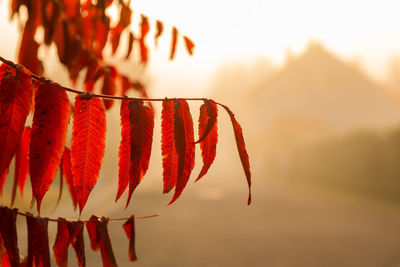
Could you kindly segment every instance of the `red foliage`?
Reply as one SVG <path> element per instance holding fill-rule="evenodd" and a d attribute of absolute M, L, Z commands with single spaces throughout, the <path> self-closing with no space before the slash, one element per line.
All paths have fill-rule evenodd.
<path fill-rule="evenodd" d="M 193 123 L 188 104 L 185 100 L 175 100 L 174 127 L 174 136 L 176 152 L 178 158 L 177 169 L 176 186 L 174 195 L 169 205 L 173 203 L 180 196 L 188 181 L 191 173 L 194 167 L 195 153 L 195 148 L 193 132 Z"/>
<path fill-rule="evenodd" d="M 75 102 L 72 139 L 71 152 L 71 158 L 73 181 L 76 196 L 78 201 L 80 212 L 81 212 L 85 205 L 91 190 L 97 182 L 102 161 L 104 155 L 106 126 L 105 109 L 102 101 L 98 98 L 89 98 L 85 95 L 78 95 Z"/>
<path fill-rule="evenodd" d="M 16 223 L 17 209 L 10 209 L 6 207 L 0 207 L 0 226 L 1 224 L 0 231 L 0 247 L 4 246 L 5 252 L 3 259 L 0 258 L 4 263 L 7 262 L 7 257 L 11 267 L 12 266 L 19 266 L 20 261 L 19 258 L 19 254 L 17 234 Z M 3 266 L 5 265 L 0 265 Z"/>
<path fill-rule="evenodd" d="M 84 223 L 80 221 L 76 221 L 78 222 L 68 222 L 68 225 L 67 225 L 70 238 L 70 242 L 76 253 L 77 259 L 77 260 L 79 267 L 83 267 L 86 266 L 85 251 L 83 232 L 84 228 Z"/>
<path fill-rule="evenodd" d="M 183 36 L 183 37 L 185 44 L 186 49 L 189 54 L 190 55 L 192 56 L 193 55 L 193 51 L 195 46 L 192 40 L 186 36 Z"/>
<path fill-rule="evenodd" d="M 76 194 L 74 189 L 72 172 L 71 161 L 71 152 L 69 148 L 65 147 L 61 161 L 61 165 L 60 166 L 63 176 L 64 177 L 71 196 L 73 203 L 74 209 L 76 209 L 78 204 Z"/>
<path fill-rule="evenodd" d="M 129 240 L 129 252 L 128 250 L 129 260 L 132 261 L 136 261 L 137 259 L 135 247 L 135 218 L 136 217 L 132 216 L 124 223 L 123 227 L 126 234 Z"/>
<path fill-rule="evenodd" d="M 50 267 L 50 257 L 48 239 L 48 220 L 44 218 L 39 217 L 27 216 L 26 218 L 28 229 L 28 257 L 27 266 L 35 266 Z"/>
<path fill-rule="evenodd" d="M 21 71 L 17 71 L 16 76 L 9 72 L 3 75 L 0 86 L 0 149 L 1 153 L 0 158 L 0 177 L 4 177 L 13 156 L 17 149 L 25 126 L 25 122 L 30 110 L 32 91 L 32 86 L 30 77 L 26 75 L 30 73 L 25 68 L 21 67 Z M 0 192 L 2 189 L 1 185 Z"/>
<path fill-rule="evenodd" d="M 213 162 L 215 158 L 216 154 L 216 147 L 218 140 L 217 115 L 218 111 L 217 106 L 214 101 L 204 100 L 205 104 L 200 107 L 199 128 L 199 137 L 200 147 L 202 151 L 203 166 L 198 177 L 196 181 L 206 174 L 209 168 Z"/>
<path fill-rule="evenodd" d="M 67 267 L 68 265 L 68 249 L 70 242 L 70 238 L 68 228 L 68 224 L 66 220 L 60 217 L 57 223 L 57 233 L 55 242 L 53 246 L 54 258 L 54 259 L 58 266 L 63 267 Z"/>
<path fill-rule="evenodd" d="M 171 37 L 171 47 L 169 59 L 172 60 L 174 59 L 175 54 L 177 46 L 178 32 L 177 28 L 175 27 L 172 28 Z"/>
<path fill-rule="evenodd" d="M 33 195 L 37 201 L 37 209 L 40 214 L 40 207 L 43 197 L 49 188 L 54 178 L 63 154 L 70 117 L 70 104 L 66 91 L 58 89 L 56 84 L 44 83 L 39 88 L 35 100 L 35 111 L 33 119 L 31 141 L 29 151 L 29 167 L 30 171 Z"/>
<path fill-rule="evenodd" d="M 21 140 L 15 155 L 15 168 L 14 181 L 12 195 L 11 205 L 13 205 L 15 199 L 17 187 L 18 186 L 20 190 L 21 195 L 23 195 L 24 189 L 25 184 L 29 174 L 29 148 L 31 137 L 31 127 L 26 127 L 22 135 Z"/>
<path fill-rule="evenodd" d="M 174 121 L 175 105 L 174 100 L 164 100 L 162 106 L 163 104 L 162 115 L 161 113 L 162 120 L 161 129 L 162 135 L 161 139 L 162 149 L 163 171 L 163 193 L 167 193 L 171 191 L 175 187 L 176 183 L 177 165 L 178 157 L 176 153 L 174 134 Z"/>

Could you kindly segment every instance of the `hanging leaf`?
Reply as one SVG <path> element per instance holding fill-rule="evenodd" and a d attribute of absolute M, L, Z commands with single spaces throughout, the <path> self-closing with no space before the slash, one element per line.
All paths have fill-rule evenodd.
<path fill-rule="evenodd" d="M 176 27 L 175 26 L 172 28 L 171 39 L 171 47 L 169 60 L 173 60 L 175 55 L 177 45 L 178 31 Z"/>
<path fill-rule="evenodd" d="M 68 265 L 68 247 L 70 243 L 70 238 L 68 228 L 68 224 L 66 220 L 62 218 L 59 218 L 57 224 L 57 233 L 55 242 L 53 246 L 54 258 L 54 259 L 58 266 L 63 267 L 67 267 Z"/>
<path fill-rule="evenodd" d="M 128 41 L 128 45 L 127 52 L 125 58 L 127 60 L 129 58 L 133 48 L 133 44 L 135 40 L 134 34 L 130 31 L 129 34 Z"/>
<path fill-rule="evenodd" d="M 91 246 L 92 250 L 96 251 L 100 248 L 103 264 L 104 267 L 109 267 L 117 266 L 114 254 L 112 250 L 111 242 L 109 236 L 107 228 L 108 220 L 107 218 L 103 217 L 99 219 L 97 216 L 93 215 L 90 219 L 86 224 L 89 235 L 91 242 Z"/>
<path fill-rule="evenodd" d="M 213 162 L 215 158 L 216 154 L 216 147 L 218 140 L 217 115 L 218 111 L 217 106 L 214 101 L 205 100 L 203 105 L 200 107 L 199 128 L 199 137 L 200 147 L 202 152 L 203 166 L 197 179 L 195 180 L 197 181 L 206 174 L 209 168 Z"/>
<path fill-rule="evenodd" d="M 8 175 L 8 169 L 6 169 L 3 174 L 3 175 L 0 176 L 0 196 L 2 196 L 3 192 L 3 187 Z"/>
<path fill-rule="evenodd" d="M 162 119 L 161 130 L 162 134 L 161 138 L 162 150 L 163 172 L 163 193 L 168 193 L 175 187 L 176 183 L 177 168 L 178 156 L 176 153 L 174 134 L 174 121 L 175 105 L 174 100 L 164 100 L 162 106 L 162 113 L 161 115 Z"/>
<path fill-rule="evenodd" d="M 104 68 L 104 75 L 103 86 L 101 92 L 101 93 L 105 95 L 109 95 L 113 96 L 116 95 L 117 91 L 115 80 L 117 76 L 117 72 L 115 68 L 110 66 Z M 109 110 L 112 106 L 114 102 L 112 99 L 103 99 L 106 110 Z"/>
<path fill-rule="evenodd" d="M 156 21 L 156 31 L 154 36 L 155 46 L 156 48 L 158 45 L 158 40 L 161 35 L 162 35 L 163 31 L 163 23 L 161 21 L 157 20 Z"/>
<path fill-rule="evenodd" d="M 152 109 L 143 105 L 143 100 L 136 100 L 128 102 L 130 123 L 130 165 L 129 171 L 130 175 L 129 190 L 128 200 L 126 206 L 128 206 L 133 192 L 139 183 L 140 183 L 148 169 L 151 151 L 154 125 L 154 115 Z"/>
<path fill-rule="evenodd" d="M 142 63 L 146 63 L 148 60 L 148 51 L 147 47 L 145 43 L 145 38 L 147 34 L 149 31 L 149 25 L 147 17 L 143 15 L 141 15 L 141 25 L 140 31 L 141 29 L 141 35 L 139 41 L 140 49 L 141 61 Z"/>
<path fill-rule="evenodd" d="M 128 253 L 130 262 L 131 261 L 136 261 L 137 259 L 135 248 L 135 218 L 136 217 L 132 216 L 124 223 L 123 227 L 127 236 L 129 240 L 129 253 Z"/>
<path fill-rule="evenodd" d="M 130 160 L 131 156 L 130 137 L 130 118 L 128 105 L 128 101 L 122 101 L 120 110 L 121 126 L 121 140 L 119 148 L 119 157 L 118 188 L 117 196 L 115 202 L 119 199 L 125 190 L 129 182 L 130 172 Z"/>
<path fill-rule="evenodd" d="M 31 216 L 26 216 L 26 218 L 28 229 L 28 259 L 27 266 L 37 266 L 50 267 L 50 257 L 48 239 L 48 220 L 44 218 Z"/>
<path fill-rule="evenodd" d="M 3 75 L 0 86 L 0 167 L 0 177 L 5 177 L 5 173 L 9 166 L 12 158 L 16 151 L 24 129 L 25 122 L 30 110 L 32 91 L 32 86 L 28 71 L 21 66 L 15 77 L 10 72 Z M 0 191 L 3 189 L 0 186 Z"/>
<path fill-rule="evenodd" d="M 61 162 L 61 166 L 62 172 L 64 177 L 71 196 L 73 203 L 74 209 L 76 209 L 78 204 L 76 194 L 74 190 L 71 163 L 71 152 L 69 148 L 65 147 L 64 150 Z"/>
<path fill-rule="evenodd" d="M 177 175 L 175 192 L 173 197 L 169 204 L 170 205 L 178 199 L 186 185 L 189 179 L 191 173 L 194 167 L 195 153 L 195 147 L 193 133 L 193 123 L 188 104 L 185 100 L 179 100 L 175 99 L 174 127 L 174 135 L 176 151 L 178 158 Z"/>
<path fill-rule="evenodd" d="M 43 197 L 49 188 L 54 178 L 60 163 L 66 141 L 68 126 L 70 118 L 70 103 L 67 95 L 65 91 L 58 88 L 56 84 L 48 83 L 43 83 L 38 90 L 35 101 L 35 112 L 33 118 L 31 141 L 29 151 L 29 165 L 33 195 L 37 201 L 37 209 L 40 215 L 40 208 Z"/>
<path fill-rule="evenodd" d="M 76 253 L 77 259 L 77 260 L 79 267 L 84 267 L 86 266 L 85 255 L 84 236 L 83 238 L 84 223 L 80 221 L 76 221 L 78 222 L 68 222 L 67 226 L 68 228 L 70 238 L 70 242 Z"/>
<path fill-rule="evenodd" d="M 90 193 L 97 181 L 102 161 L 104 155 L 106 126 L 105 109 L 103 103 L 99 98 L 92 98 L 85 95 L 78 95 L 75 102 L 72 140 L 71 151 L 71 161 L 74 187 L 79 206 L 80 212 L 82 212 Z"/>
<path fill-rule="evenodd" d="M 11 202 L 11 206 L 14 203 L 17 189 L 17 185 L 19 187 L 21 195 L 23 195 L 24 189 L 25 184 L 29 173 L 29 148 L 31 136 L 31 127 L 26 127 L 22 135 L 21 140 L 16 152 L 15 157 L 15 168 L 14 181 Z"/>
<path fill-rule="evenodd" d="M 19 257 L 18 241 L 17 234 L 16 221 L 17 213 L 17 209 L 10 209 L 6 207 L 0 207 L 0 238 L 2 239 L 4 247 L 6 251 L 5 257 L 7 257 L 11 265 L 9 266 L 19 266 L 20 262 Z"/>
<path fill-rule="evenodd" d="M 237 147 L 239 155 L 242 165 L 247 181 L 249 189 L 248 204 L 249 206 L 251 203 L 251 176 L 249 159 L 248 154 L 246 150 L 245 143 L 243 136 L 242 129 L 240 125 L 237 121 L 232 111 L 226 106 L 225 105 L 221 105 L 227 112 L 229 114 L 232 124 L 234 132 Z"/>
<path fill-rule="evenodd" d="M 43 63 L 38 59 L 38 54 L 39 44 L 34 40 L 34 36 L 35 32 L 34 25 L 28 22 L 25 26 L 20 45 L 18 57 L 18 63 L 22 65 L 27 67 L 29 70 L 38 75 L 42 75 L 44 71 Z"/>
<path fill-rule="evenodd" d="M 186 36 L 183 36 L 184 41 L 186 49 L 189 55 L 191 56 L 193 55 L 193 51 L 195 46 L 192 40 Z"/>

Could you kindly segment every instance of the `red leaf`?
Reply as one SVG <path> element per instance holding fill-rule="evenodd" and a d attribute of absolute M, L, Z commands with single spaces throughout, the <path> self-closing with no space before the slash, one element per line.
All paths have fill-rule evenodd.
<path fill-rule="evenodd" d="M 110 267 L 108 266 L 116 267 L 117 265 L 115 257 L 113 252 L 112 247 L 107 228 L 108 223 L 108 219 L 104 217 L 102 217 L 99 221 L 98 225 L 97 226 L 97 231 L 99 239 L 99 245 L 102 257 L 103 265 L 105 267 Z"/>
<path fill-rule="evenodd" d="M 239 155 L 242 165 L 247 181 L 249 189 L 248 204 L 249 206 L 251 202 L 251 176 L 249 159 L 248 154 L 246 150 L 245 143 L 243 136 L 242 129 L 240 125 L 235 118 L 234 114 L 233 113 L 227 106 L 223 105 L 221 105 L 227 112 L 229 114 L 232 124 L 235 136 L 236 143 Z"/>
<path fill-rule="evenodd" d="M 155 45 L 157 48 L 158 44 L 158 40 L 161 35 L 163 32 L 163 23 L 161 21 L 157 20 L 156 21 L 156 32 L 154 36 Z"/>
<path fill-rule="evenodd" d="M 131 149 L 130 146 L 130 118 L 128 105 L 128 101 L 122 101 L 120 110 L 121 126 L 121 140 L 119 150 L 119 172 L 118 174 L 119 180 L 117 196 L 115 202 L 119 199 L 125 190 L 129 182 L 130 158 Z"/>
<path fill-rule="evenodd" d="M 70 118 L 70 103 L 67 95 L 65 91 L 58 88 L 56 84 L 44 83 L 39 88 L 35 100 L 35 111 L 33 119 L 31 141 L 29 151 L 29 165 L 33 195 L 36 199 L 38 212 L 40 213 L 40 208 L 43 197 L 49 188 L 56 174 L 63 152 L 66 141 L 68 126 Z"/>
<path fill-rule="evenodd" d="M 195 147 L 193 133 L 193 123 L 188 104 L 185 100 L 177 100 L 176 98 L 175 102 L 174 125 L 174 136 L 175 142 L 176 152 L 178 156 L 177 177 L 175 192 L 173 197 L 169 204 L 171 204 L 178 199 L 187 183 L 189 179 L 191 173 L 194 167 L 195 153 Z"/>
<path fill-rule="evenodd" d="M 71 152 L 69 148 L 65 147 L 64 150 L 61 162 L 61 166 L 63 174 L 64 177 L 70 193 L 73 202 L 74 208 L 75 209 L 76 209 L 78 204 L 76 195 L 74 189 L 72 172 L 71 163 Z"/>
<path fill-rule="evenodd" d="M 183 37 L 185 44 L 186 49 L 188 53 L 188 54 L 192 56 L 193 55 L 193 51 L 195 46 L 192 40 L 187 37 L 188 36 L 183 36 Z"/>
<path fill-rule="evenodd" d="M 111 30 L 111 36 L 110 34 L 111 40 L 112 52 L 113 56 L 116 52 L 118 48 L 120 40 L 120 37 L 123 30 L 118 24 L 116 27 Z"/>
<path fill-rule="evenodd" d="M 122 75 L 120 76 L 121 78 L 121 89 L 122 87 L 121 94 L 123 96 L 125 96 L 128 90 L 132 87 L 130 81 L 128 77 Z"/>
<path fill-rule="evenodd" d="M 161 129 L 162 135 L 161 140 L 162 148 L 163 170 L 163 193 L 167 193 L 171 191 L 176 185 L 177 166 L 178 157 L 176 153 L 174 134 L 174 121 L 175 105 L 174 100 L 164 100 L 162 106 L 162 122 Z"/>
<path fill-rule="evenodd" d="M 83 233 L 84 227 L 84 223 L 80 221 L 76 222 L 68 222 L 68 225 L 67 225 L 69 233 L 70 238 L 70 242 L 76 253 L 78 265 L 82 267 L 86 266 L 85 259 L 85 250 Z"/>
<path fill-rule="evenodd" d="M 105 140 L 106 124 L 105 109 L 102 101 L 98 98 L 88 98 L 87 95 L 78 95 L 75 102 L 72 140 L 71 153 L 71 161 L 74 187 L 79 206 L 81 212 L 85 205 L 90 193 L 98 179 L 105 148 Z"/>
<path fill-rule="evenodd" d="M 0 88 L 0 169 L 0 177 L 4 177 L 5 173 L 8 168 L 12 158 L 16 151 L 22 134 L 24 129 L 25 122 L 30 110 L 32 91 L 31 79 L 26 75 L 29 75 L 27 70 L 21 66 L 15 77 L 9 73 L 4 75 L 1 81 Z M 3 189 L 0 186 L 0 191 Z"/>
<path fill-rule="evenodd" d="M 127 236 L 128 236 L 129 242 L 129 260 L 132 261 L 136 261 L 137 259 L 135 248 L 135 218 L 136 217 L 132 216 L 124 223 L 123 227 Z"/>
<path fill-rule="evenodd" d="M 175 54 L 177 45 L 178 31 L 175 26 L 172 28 L 171 45 L 170 55 L 169 59 L 172 60 L 174 59 Z"/>
<path fill-rule="evenodd" d="M 107 218 L 103 217 L 99 219 L 97 216 L 93 215 L 90 219 L 86 224 L 89 235 L 91 242 L 91 248 L 96 252 L 100 247 L 101 257 L 102 255 L 103 266 L 107 267 L 110 266 L 117 266 L 114 254 L 112 248 L 107 228 L 108 220 Z"/>
<path fill-rule="evenodd" d="M 8 175 L 8 170 L 7 168 L 1 177 L 0 175 L 0 196 L 2 196 L 3 191 L 3 187 Z"/>
<path fill-rule="evenodd" d="M 57 233 L 55 242 L 53 246 L 54 258 L 54 259 L 58 266 L 63 267 L 67 267 L 68 265 L 68 247 L 70 243 L 70 238 L 68 228 L 68 224 L 66 220 L 62 218 L 59 218 L 57 224 Z"/>
<path fill-rule="evenodd" d="M 91 244 L 90 242 L 91 249 L 94 251 L 97 251 L 98 249 L 98 238 L 97 231 L 98 217 L 94 215 L 92 215 L 88 222 L 85 223 L 89 236 Z"/>
<path fill-rule="evenodd" d="M 34 39 L 35 32 L 34 25 L 28 22 L 25 26 L 24 31 L 20 45 L 18 59 L 18 63 L 22 65 L 27 67 L 30 71 L 38 75 L 42 75 L 44 70 L 42 62 L 37 58 L 39 45 Z"/>
<path fill-rule="evenodd" d="M 10 209 L 6 207 L 0 207 L 0 236 L 4 244 L 6 251 L 6 255 L 8 255 L 9 261 L 12 264 L 9 266 L 19 266 L 20 261 L 19 258 L 19 254 L 17 234 L 16 223 L 17 209 Z"/>
<path fill-rule="evenodd" d="M 214 101 L 204 100 L 205 104 L 202 105 L 200 109 L 199 126 L 199 137 L 200 147 L 202 151 L 203 166 L 198 177 L 196 181 L 206 174 L 209 168 L 213 162 L 215 158 L 216 154 L 216 147 L 218 140 L 217 115 L 218 111 L 217 106 Z"/>
<path fill-rule="evenodd" d="M 48 220 L 44 218 L 38 217 L 28 216 L 26 217 L 28 229 L 28 261 L 27 266 L 37 266 L 50 267 L 50 257 L 48 239 Z"/>
<path fill-rule="evenodd" d="M 152 109 L 143 105 L 143 100 L 135 100 L 128 103 L 130 123 L 130 166 L 129 171 L 130 175 L 129 190 L 128 200 L 126 206 L 128 206 L 133 192 L 139 183 L 140 183 L 148 169 L 151 151 L 154 125 L 154 115 Z"/>
<path fill-rule="evenodd" d="M 141 56 L 141 61 L 142 63 L 146 63 L 148 60 L 148 51 L 147 47 L 145 43 L 145 38 L 147 34 L 149 31 L 149 25 L 147 17 L 143 15 L 141 15 L 141 35 L 139 41 Z"/>
<path fill-rule="evenodd" d="M 133 43 L 135 40 L 134 34 L 130 31 L 129 33 L 128 44 L 127 52 L 125 58 L 126 59 L 128 59 L 129 58 L 133 48 Z"/>
<path fill-rule="evenodd" d="M 26 126 L 22 135 L 21 140 L 16 152 L 15 157 L 15 171 L 13 188 L 11 202 L 11 206 L 14 203 L 16 194 L 17 187 L 18 185 L 22 196 L 23 194 L 24 188 L 29 172 L 29 148 L 31 137 L 31 128 Z"/>
<path fill-rule="evenodd" d="M 110 95 L 114 96 L 117 92 L 115 80 L 117 73 L 116 69 L 113 67 L 107 67 L 105 68 L 104 69 L 104 77 L 102 90 L 102 94 L 106 95 Z M 103 99 L 106 110 L 109 110 L 112 106 L 114 102 L 112 99 Z"/>

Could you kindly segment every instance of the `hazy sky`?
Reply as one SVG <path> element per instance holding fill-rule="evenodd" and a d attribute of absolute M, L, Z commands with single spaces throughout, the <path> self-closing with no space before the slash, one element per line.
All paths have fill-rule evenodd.
<path fill-rule="evenodd" d="M 386 70 L 386 63 L 389 57 L 400 52 L 400 21 L 399 17 L 400 1 L 396 0 L 365 1 L 345 0 L 328 1 L 314 0 L 297 1 L 283 0 L 278 1 L 256 0 L 241 1 L 235 0 L 204 0 L 200 1 L 184 0 L 136 0 L 132 2 L 134 10 L 134 18 L 138 21 L 140 12 L 149 15 L 151 26 L 157 18 L 165 23 L 166 28 L 158 50 L 152 53 L 151 67 L 156 77 L 167 77 L 166 83 L 170 86 L 185 86 L 182 77 L 187 77 L 191 80 L 198 77 L 201 81 L 194 86 L 202 87 L 209 76 L 226 60 L 250 62 L 261 56 L 268 58 L 277 64 L 282 64 L 288 49 L 298 53 L 302 51 L 310 39 L 321 41 L 330 49 L 348 59 L 358 58 L 363 62 L 368 70 L 378 77 L 383 77 Z M 8 22 L 8 1 L 4 0 L 0 2 L 0 28 L 2 39 L 0 46 L 0 54 L 9 57 L 15 55 L 16 25 L 5 26 Z M 170 38 L 170 29 L 171 25 L 176 25 L 180 32 L 192 38 L 196 42 L 195 57 L 190 57 L 183 51 L 183 43 L 178 43 L 178 52 L 176 60 L 172 63 L 168 61 L 168 54 Z M 153 42 L 149 37 L 149 43 Z"/>

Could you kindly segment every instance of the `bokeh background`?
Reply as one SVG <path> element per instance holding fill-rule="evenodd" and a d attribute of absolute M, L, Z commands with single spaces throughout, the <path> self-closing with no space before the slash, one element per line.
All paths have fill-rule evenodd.
<path fill-rule="evenodd" d="M 136 221 L 138 266 L 400 266 L 400 22 L 398 15 L 399 1 L 319 1 L 315 0 L 297 1 L 228 1 L 138 0 L 132 2 L 134 20 L 138 21 L 142 12 L 152 20 L 161 19 L 167 28 L 176 25 L 182 33 L 191 37 L 196 44 L 194 57 L 188 57 L 184 50 L 183 43 L 179 43 L 177 57 L 172 63 L 168 59 L 170 36 L 165 31 L 157 50 L 152 46 L 150 63 L 145 70 L 132 63 L 120 63 L 119 67 L 144 81 L 153 97 L 211 97 L 231 107 L 243 128 L 253 175 L 253 204 L 247 207 L 247 186 L 237 151 L 229 118 L 221 109 L 219 117 L 219 141 L 216 159 L 208 174 L 197 183 L 193 182 L 201 167 L 200 150 L 196 151 L 196 166 L 187 187 L 179 200 L 171 206 L 166 206 L 173 195 L 163 195 L 160 141 L 160 104 L 155 104 L 157 116 L 150 169 L 135 193 L 131 205 L 124 210 L 126 197 L 114 204 L 117 189 L 118 151 L 120 136 L 118 104 L 107 115 L 108 125 L 106 153 L 99 180 L 82 215 L 85 220 L 93 214 L 114 217 L 160 214 L 158 218 Z M 9 21 L 8 0 L 0 2 L 0 55 L 15 61 L 20 37 L 18 20 Z M 53 211 L 58 192 L 56 179 L 52 188 L 43 200 L 43 216 L 78 218 L 66 190 L 60 205 Z M 64 85 L 70 85 L 66 72 L 56 59 L 54 47 L 39 49 L 39 58 L 45 59 L 46 75 Z M 130 266 L 127 256 L 128 243 L 120 223 L 110 223 L 109 228 L 112 244 L 120 266 Z M 21 252 L 26 255 L 26 228 L 24 218 L 18 220 Z M 16 206 L 25 211 L 29 209 L 31 191 L 28 187 L 23 198 L 18 197 Z M 100 255 L 87 248 L 88 266 L 101 266 Z M 0 203 L 9 204 L 10 178 Z M 199 102 L 190 104 L 194 121 L 198 116 Z M 50 224 L 50 245 L 54 243 L 55 224 Z M 74 253 L 70 248 L 70 264 L 75 266 Z"/>

